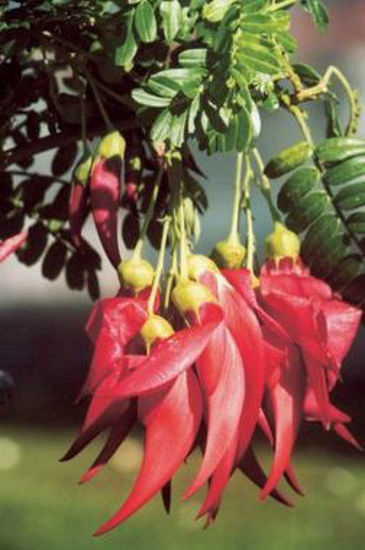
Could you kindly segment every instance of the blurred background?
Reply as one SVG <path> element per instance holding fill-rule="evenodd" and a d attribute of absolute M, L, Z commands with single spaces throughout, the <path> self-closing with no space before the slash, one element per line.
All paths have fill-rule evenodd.
<path fill-rule="evenodd" d="M 195 497 L 188 503 L 182 503 L 179 498 L 192 475 L 197 456 L 178 477 L 174 487 L 175 498 L 170 518 L 165 518 L 159 496 L 125 525 L 101 539 L 92 539 L 91 532 L 113 513 L 125 497 L 137 472 L 141 455 L 141 445 L 138 433 L 124 445 L 105 471 L 88 486 L 77 487 L 77 480 L 94 457 L 101 442 L 97 442 L 80 458 L 66 464 L 57 462 L 68 447 L 85 411 L 85 406 L 72 404 L 86 373 L 91 350 L 82 329 L 91 306 L 88 295 L 68 290 L 64 281 L 50 282 L 42 278 L 39 265 L 28 269 L 11 257 L 1 268 L 0 317 L 0 369 L 11 374 L 15 382 L 14 398 L 8 406 L 1 408 L 0 447 L 0 550 L 78 549 L 95 548 L 101 549 L 157 547 L 166 550 L 214 548 L 278 549 L 293 550 L 308 548 L 363 548 L 365 535 L 365 471 L 361 455 L 315 425 L 305 426 L 298 443 L 295 466 L 299 477 L 308 494 L 305 499 L 298 497 L 293 511 L 271 502 L 259 503 L 256 491 L 237 474 L 227 490 L 220 515 L 215 526 L 206 532 L 193 519 L 202 495 Z M 331 11 L 331 24 L 326 34 L 318 34 L 310 19 L 301 13 L 294 21 L 294 30 L 299 42 L 298 58 L 324 70 L 329 63 L 338 65 L 361 94 L 365 105 L 365 0 L 333 0 L 327 4 Z M 204 219 L 200 250 L 208 254 L 214 243 L 226 234 L 231 204 L 226 185 L 233 178 L 233 160 L 229 155 L 212 159 L 199 154 L 198 159 L 207 176 L 205 184 L 213 207 Z M 353 432 L 363 442 L 365 431 L 365 338 L 362 329 L 346 361 L 343 373 L 344 381 L 334 392 L 334 402 L 354 417 Z M 268 158 L 290 143 L 298 131 L 283 114 L 265 114 L 265 132 L 260 139 L 260 148 Z M 254 207 L 260 250 L 265 233 L 270 230 L 269 216 L 256 201 Z M 113 294 L 118 286 L 114 273 L 105 265 L 101 279 L 103 296 Z M 46 171 L 50 154 L 37 156 L 37 172 Z M 365 120 L 363 116 L 360 134 L 365 135 Z M 93 227 L 88 227 L 89 238 L 93 239 Z M 217 222 L 217 206 L 222 216 Z M 262 448 L 263 459 L 269 459 Z"/>

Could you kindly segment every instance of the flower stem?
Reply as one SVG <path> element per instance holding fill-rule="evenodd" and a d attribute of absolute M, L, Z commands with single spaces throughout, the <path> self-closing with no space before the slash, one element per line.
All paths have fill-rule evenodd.
<path fill-rule="evenodd" d="M 168 234 L 171 219 L 167 216 L 163 222 L 163 229 L 161 238 L 160 249 L 157 262 L 154 279 L 152 287 L 150 296 L 149 296 L 147 309 L 149 314 L 152 314 L 154 310 L 154 306 L 156 297 L 164 267 L 165 256 Z"/>
<path fill-rule="evenodd" d="M 188 279 L 187 254 L 187 244 L 185 226 L 185 220 L 183 199 L 182 192 L 181 194 L 179 207 L 179 211 L 180 243 L 180 274 L 182 279 Z"/>
<path fill-rule="evenodd" d="M 103 119 L 108 130 L 109 131 L 113 129 L 114 127 L 105 109 L 99 93 L 97 87 L 94 82 L 93 78 L 88 70 L 84 67 L 84 69 L 83 70 L 87 80 L 90 85 L 101 115 Z"/>
<path fill-rule="evenodd" d="M 149 226 L 152 219 L 157 198 L 165 168 L 163 164 L 159 170 L 151 195 L 147 210 L 142 227 L 139 238 L 135 247 L 133 254 L 133 258 L 140 258 L 141 256 L 146 234 Z"/>
<path fill-rule="evenodd" d="M 243 196 L 244 202 L 243 207 L 245 212 L 246 218 L 247 247 L 246 266 L 249 271 L 253 273 L 254 264 L 255 244 L 255 237 L 253 227 L 253 219 L 251 207 L 250 202 L 250 189 L 251 179 L 253 174 L 248 153 L 245 156 L 245 176 L 243 182 Z"/>
<path fill-rule="evenodd" d="M 324 93 L 327 91 L 329 83 L 332 77 L 335 77 L 341 84 L 348 98 L 350 113 L 349 120 L 346 131 L 346 135 L 352 134 L 352 130 L 358 119 L 358 104 L 356 94 L 350 85 L 344 74 L 335 66 L 329 66 L 320 82 L 316 85 L 310 88 L 300 91 L 297 96 L 298 101 L 304 101 L 310 99 L 315 99 L 315 97 Z"/>
<path fill-rule="evenodd" d="M 81 137 L 83 145 L 84 153 L 85 154 L 90 154 L 90 149 L 87 138 L 87 125 L 85 113 L 85 106 L 84 95 L 80 93 L 80 115 Z"/>
<path fill-rule="evenodd" d="M 171 252 L 170 268 L 169 271 L 165 292 L 164 308 L 166 312 L 169 306 L 171 293 L 173 284 L 178 274 L 177 251 L 175 245 Z"/>
<path fill-rule="evenodd" d="M 277 221 L 281 221 L 281 215 L 274 203 L 271 191 L 271 188 L 268 177 L 264 174 L 264 164 L 261 156 L 257 148 L 253 148 L 252 153 L 256 164 L 259 170 L 259 188 L 266 202 L 272 218 L 273 222 Z"/>
<path fill-rule="evenodd" d="M 235 244 L 239 242 L 239 224 L 241 204 L 242 190 L 241 185 L 243 160 L 244 156 L 243 152 L 237 153 L 236 162 L 235 172 L 234 187 L 233 199 L 232 216 L 232 221 L 230 233 L 228 239 L 228 241 Z"/>

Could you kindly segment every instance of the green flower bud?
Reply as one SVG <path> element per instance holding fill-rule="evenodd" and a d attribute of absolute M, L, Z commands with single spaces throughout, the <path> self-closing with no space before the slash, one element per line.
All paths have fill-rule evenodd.
<path fill-rule="evenodd" d="M 135 258 L 131 258 L 121 262 L 118 267 L 118 274 L 121 285 L 125 288 L 131 288 L 137 293 L 146 288 L 152 285 L 154 277 L 154 268 L 148 261 L 141 258 Z"/>
<path fill-rule="evenodd" d="M 300 240 L 296 234 L 288 229 L 282 224 L 276 221 L 274 225 L 274 230 L 266 239 L 265 246 L 266 244 L 266 253 L 269 258 L 277 260 L 283 257 L 289 257 L 295 259 L 300 255 Z"/>
<path fill-rule="evenodd" d="M 143 325 L 140 333 L 145 344 L 148 353 L 152 346 L 157 340 L 162 340 L 167 338 L 173 334 L 174 330 L 168 321 L 162 317 L 157 315 L 150 315 L 146 322 Z"/>
<path fill-rule="evenodd" d="M 79 181 L 80 183 L 85 184 L 87 183 L 89 176 L 92 164 L 92 155 L 88 155 L 82 159 L 78 164 L 76 167 L 74 174 L 75 179 Z"/>
<path fill-rule="evenodd" d="M 97 152 L 97 156 L 105 158 L 111 158 L 116 156 L 122 159 L 124 158 L 125 149 L 126 145 L 123 136 L 116 130 L 109 133 L 100 141 Z"/>
<path fill-rule="evenodd" d="M 177 284 L 172 292 L 172 300 L 175 306 L 182 315 L 189 311 L 194 313 L 199 317 L 199 310 L 202 304 L 207 303 L 216 303 L 216 299 L 208 288 L 200 283 L 187 280 L 180 280 Z"/>
<path fill-rule="evenodd" d="M 244 259 L 246 255 L 246 249 L 240 242 L 233 243 L 228 240 L 217 243 L 214 248 L 211 256 L 215 263 L 221 268 L 225 268 L 232 269 L 241 267 Z"/>
<path fill-rule="evenodd" d="M 197 281 L 200 279 L 200 276 L 207 272 L 211 272 L 218 273 L 219 270 L 214 261 L 207 257 L 202 255 L 190 255 L 188 258 L 188 275 L 192 280 Z"/>

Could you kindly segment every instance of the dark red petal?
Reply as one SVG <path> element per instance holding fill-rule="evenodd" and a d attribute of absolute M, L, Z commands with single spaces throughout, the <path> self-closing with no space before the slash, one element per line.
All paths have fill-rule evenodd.
<path fill-rule="evenodd" d="M 136 418 L 136 410 L 135 403 L 131 403 L 121 418 L 119 418 L 113 426 L 110 434 L 106 442 L 93 464 L 81 478 L 79 483 L 82 484 L 87 482 L 97 475 L 110 459 L 125 439 L 134 425 Z"/>
<path fill-rule="evenodd" d="M 111 426 L 124 414 L 127 409 L 129 404 L 129 400 L 115 400 L 112 393 L 117 377 L 125 375 L 127 366 L 121 361 L 119 369 L 107 377 L 99 386 L 93 395 L 89 406 L 87 412 L 85 420 L 78 436 L 66 454 L 61 460 L 64 461 L 70 459 L 80 452 L 84 447 L 105 429 Z"/>
<path fill-rule="evenodd" d="M 303 403 L 306 389 L 305 373 L 300 360 L 299 353 L 293 345 L 289 351 L 289 365 L 282 373 L 282 377 L 279 383 L 269 391 L 270 398 L 273 410 L 275 421 L 275 449 L 273 462 L 266 485 L 261 492 L 260 498 L 265 498 L 276 486 L 288 466 L 302 416 Z"/>
<path fill-rule="evenodd" d="M 109 162 L 104 159 L 99 159 L 93 165 L 90 182 L 90 193 L 92 212 L 101 243 L 110 261 L 114 267 L 118 266 L 121 260 L 120 254 L 118 248 L 117 215 L 119 203 L 119 169 L 110 171 L 107 167 Z"/>
<path fill-rule="evenodd" d="M 171 509 L 171 481 L 169 481 L 162 487 L 161 491 L 161 495 L 163 503 L 164 508 L 167 514 L 169 514 Z"/>
<path fill-rule="evenodd" d="M 185 371 L 176 380 L 168 393 L 161 402 L 158 410 L 146 427 L 144 457 L 138 476 L 131 493 L 123 505 L 111 519 L 98 529 L 95 535 L 99 535 L 110 530 L 120 523 L 124 521 L 155 495 L 172 477 L 187 455 L 195 439 L 201 419 L 202 405 L 199 385 L 192 371 Z"/>
<path fill-rule="evenodd" d="M 70 227 L 70 233 L 71 239 L 76 248 L 80 248 L 82 245 L 81 231 L 87 212 L 87 205 L 88 187 L 83 183 L 75 179 L 72 186 L 69 199 L 68 211 L 68 215 Z"/>
<path fill-rule="evenodd" d="M 5 260 L 8 256 L 14 252 L 23 245 L 28 235 L 27 231 L 24 231 L 6 239 L 6 240 L 0 242 L 0 263 Z"/>
<path fill-rule="evenodd" d="M 222 371 L 218 385 L 214 393 L 209 395 L 207 392 L 198 359 L 197 368 L 201 384 L 204 390 L 208 408 L 207 439 L 203 460 L 199 471 L 193 482 L 183 497 L 188 498 L 206 482 L 224 456 L 236 433 L 239 425 L 245 393 L 245 384 L 242 360 L 237 346 L 229 330 L 225 327 L 227 341 L 226 346 L 227 353 L 221 367 Z M 212 360 L 216 357 L 220 359 L 219 353 L 214 354 L 214 349 L 217 344 L 213 337 L 208 345 L 213 347 Z"/>
<path fill-rule="evenodd" d="M 178 331 L 168 338 L 158 343 L 153 349 L 150 354 L 140 366 L 118 385 L 117 394 L 120 397 L 126 397 L 135 395 L 139 395 L 150 392 L 163 386 L 174 379 L 186 369 L 190 367 L 201 354 L 208 343 L 213 333 L 218 326 L 218 322 L 210 322 L 210 323 L 198 325 Z"/>
<path fill-rule="evenodd" d="M 237 466 L 241 470 L 243 474 L 247 476 L 254 484 L 260 488 L 264 487 L 267 481 L 267 478 L 265 474 L 257 460 L 250 446 L 246 451 L 245 455 L 241 458 Z M 269 496 L 281 503 L 289 507 L 293 507 L 292 506 L 291 502 L 276 489 L 274 489 Z"/>

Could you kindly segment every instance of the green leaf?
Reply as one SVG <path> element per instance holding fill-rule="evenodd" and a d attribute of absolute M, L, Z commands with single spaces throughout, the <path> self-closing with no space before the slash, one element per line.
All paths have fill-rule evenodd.
<path fill-rule="evenodd" d="M 169 109 L 164 109 L 158 116 L 155 121 L 151 129 L 151 140 L 157 143 L 164 143 L 169 136 L 173 120 L 173 116 Z"/>
<path fill-rule="evenodd" d="M 169 138 L 172 145 L 176 147 L 180 147 L 184 142 L 186 126 L 188 114 L 188 109 L 182 113 L 178 115 L 174 115 L 171 126 L 170 134 Z"/>
<path fill-rule="evenodd" d="M 263 10 L 269 5 L 269 0 L 245 0 L 245 1 L 242 6 L 242 13 L 248 14 L 252 13 L 256 13 Z"/>
<path fill-rule="evenodd" d="M 231 5 L 235 0 L 213 0 L 207 3 L 203 7 L 202 14 L 203 18 L 212 23 L 216 23 L 222 20 L 225 14 Z"/>
<path fill-rule="evenodd" d="M 290 20 L 289 15 L 285 13 L 282 15 L 276 14 L 275 16 L 267 14 L 262 14 L 251 14 L 243 18 L 242 22 L 240 27 L 244 33 L 249 33 L 256 34 L 260 36 L 264 33 L 271 35 L 276 32 L 285 31 L 289 30 Z"/>
<path fill-rule="evenodd" d="M 323 213 L 329 205 L 330 201 L 327 194 L 322 191 L 312 191 L 301 200 L 290 213 L 286 219 L 286 223 L 288 228 L 298 233 L 301 233 Z"/>
<path fill-rule="evenodd" d="M 266 74 L 277 74 L 280 70 L 280 66 L 276 56 L 266 47 L 255 41 L 246 40 L 240 44 L 240 48 L 237 57 L 242 64 L 247 66 L 256 72 L 260 72 Z"/>
<path fill-rule="evenodd" d="M 316 187 L 320 179 L 320 172 L 314 167 L 304 167 L 297 170 L 282 186 L 278 196 L 278 206 L 282 212 L 287 212 L 294 208 L 298 202 L 302 198 Z"/>
<path fill-rule="evenodd" d="M 305 10 L 309 12 L 312 16 L 315 23 L 318 28 L 322 31 L 324 30 L 329 22 L 328 12 L 323 4 L 320 0 L 301 0 L 301 3 Z"/>
<path fill-rule="evenodd" d="M 363 262 L 362 257 L 358 255 L 353 254 L 346 257 L 341 260 L 336 266 L 333 272 L 329 278 L 333 287 L 337 289 L 343 288 L 350 281 L 354 279 L 358 274 L 362 266 Z"/>
<path fill-rule="evenodd" d="M 167 76 L 163 73 L 157 73 L 151 77 L 148 81 L 148 86 L 151 90 L 153 92 L 163 97 L 172 98 L 180 91 L 180 86 L 178 82 L 174 79 Z"/>
<path fill-rule="evenodd" d="M 163 26 L 163 30 L 166 40 L 169 45 L 171 44 L 178 33 L 181 24 L 182 14 L 182 9 L 180 4 L 178 0 L 172 0 L 168 1 L 162 1 L 160 5 L 160 11 L 162 19 Z"/>
<path fill-rule="evenodd" d="M 193 100 L 191 103 L 189 111 L 188 122 L 188 131 L 189 135 L 192 135 L 195 131 L 195 123 L 200 107 L 200 97 L 198 94 Z"/>
<path fill-rule="evenodd" d="M 312 224 L 303 241 L 301 249 L 301 253 L 305 261 L 309 264 L 311 263 L 311 258 L 314 257 L 317 252 L 327 248 L 326 244 L 328 235 L 334 235 L 339 232 L 340 222 L 333 211 L 330 213 L 326 213 L 321 216 Z"/>
<path fill-rule="evenodd" d="M 128 71 L 130 68 L 134 58 L 138 50 L 138 46 L 135 37 L 133 29 L 133 23 L 134 11 L 132 11 L 128 17 L 127 26 L 127 32 L 126 37 L 124 43 L 116 48 L 115 53 L 114 61 L 116 66 L 125 67 Z"/>
<path fill-rule="evenodd" d="M 156 39 L 157 35 L 157 27 L 154 12 L 149 0 L 142 0 L 138 5 L 135 12 L 135 26 L 138 34 L 142 42 L 147 43 L 151 43 Z"/>
<path fill-rule="evenodd" d="M 357 183 L 345 186 L 335 197 L 335 202 L 341 210 L 353 210 L 365 205 L 365 182 Z"/>
<path fill-rule="evenodd" d="M 197 48 L 195 49 L 190 49 L 182 51 L 178 56 L 179 64 L 186 68 L 197 67 L 205 67 L 207 60 L 207 48 Z"/>
<path fill-rule="evenodd" d="M 137 103 L 151 107 L 164 107 L 168 106 L 172 102 L 170 98 L 161 97 L 153 95 L 140 88 L 139 88 L 132 91 L 132 97 Z"/>
<path fill-rule="evenodd" d="M 240 152 L 246 150 L 251 141 L 252 137 L 252 131 L 251 118 L 249 113 L 245 107 L 242 107 L 238 115 L 238 130 L 236 144 L 236 151 Z"/>
<path fill-rule="evenodd" d="M 347 225 L 349 229 L 355 233 L 360 234 L 365 234 L 365 212 L 359 212 L 352 214 L 347 220 Z"/>
<path fill-rule="evenodd" d="M 321 80 L 321 76 L 314 68 L 309 65 L 305 64 L 293 64 L 293 68 L 302 81 L 306 86 L 311 87 L 317 85 L 320 80 Z"/>

